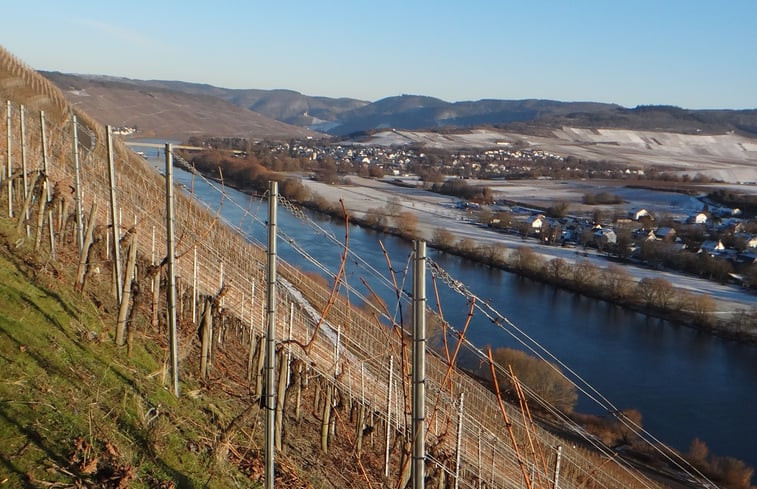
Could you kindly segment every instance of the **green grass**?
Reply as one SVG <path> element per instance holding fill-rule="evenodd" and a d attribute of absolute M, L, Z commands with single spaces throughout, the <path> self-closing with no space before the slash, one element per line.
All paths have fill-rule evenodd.
<path fill-rule="evenodd" d="M 0 314 L 0 466 L 0 487 L 250 487 L 250 480 L 230 464 L 217 465 L 212 454 L 217 431 L 241 408 L 237 400 L 224 396 L 215 399 L 204 391 L 202 397 L 185 396 L 178 402 L 162 383 L 164 348 L 147 335 L 138 335 L 128 356 L 125 348 L 117 349 L 112 340 L 112 325 L 102 320 L 96 307 L 69 285 L 73 280 L 24 248 L 14 249 L 7 221 L 0 223 Z M 181 386 L 186 390 L 196 388 L 189 380 Z M 160 415 L 152 419 L 152 408 L 157 408 Z M 214 416 L 208 416 L 208 404 L 213 406 Z"/>

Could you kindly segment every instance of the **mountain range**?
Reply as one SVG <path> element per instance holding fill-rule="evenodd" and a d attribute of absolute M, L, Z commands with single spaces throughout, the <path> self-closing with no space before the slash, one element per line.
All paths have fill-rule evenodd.
<path fill-rule="evenodd" d="M 103 122 L 115 125 L 137 125 L 144 135 L 184 137 L 201 133 L 223 136 L 279 137 L 284 138 L 310 136 L 321 133 L 339 136 L 388 128 L 414 130 L 452 130 L 483 126 L 496 126 L 526 132 L 562 127 L 608 128 L 678 132 L 690 134 L 719 134 L 733 132 L 757 138 L 757 110 L 692 110 L 669 106 L 643 106 L 627 108 L 614 104 L 591 102 L 565 102 L 550 100 L 507 100 L 487 99 L 475 101 L 448 102 L 437 98 L 419 95 L 392 96 L 373 102 L 355 99 L 309 96 L 292 90 L 230 89 L 204 84 L 177 81 L 139 80 L 99 75 L 73 75 L 54 72 L 41 72 L 63 90 L 70 102 L 78 104 Z"/>

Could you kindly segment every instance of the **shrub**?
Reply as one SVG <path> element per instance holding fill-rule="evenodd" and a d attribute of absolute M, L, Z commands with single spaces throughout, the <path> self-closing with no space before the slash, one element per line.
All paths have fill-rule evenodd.
<path fill-rule="evenodd" d="M 509 348 L 499 348 L 492 353 L 495 362 L 504 367 L 511 366 L 514 373 L 520 382 L 529 388 L 541 398 L 564 412 L 571 412 L 577 400 L 577 389 L 568 379 L 564 377 L 559 368 L 546 361 L 521 351 Z M 506 388 L 512 388 L 512 383 L 509 378 L 501 387 Z"/>

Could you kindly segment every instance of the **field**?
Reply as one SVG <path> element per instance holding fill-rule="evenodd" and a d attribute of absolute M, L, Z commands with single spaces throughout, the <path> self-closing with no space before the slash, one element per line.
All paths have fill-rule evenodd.
<path fill-rule="evenodd" d="M 670 168 L 682 174 L 693 176 L 700 174 L 730 183 L 757 183 L 757 140 L 733 134 L 711 135 L 697 135 L 613 129 L 591 129 L 564 127 L 560 129 L 544 129 L 544 135 L 536 136 L 489 129 L 478 129 L 460 133 L 446 134 L 418 131 L 385 131 L 377 133 L 367 140 L 362 140 L 358 144 L 374 144 L 387 146 L 416 144 L 434 148 L 453 150 L 457 148 L 492 148 L 504 142 L 533 150 L 540 150 L 563 156 L 572 156 L 580 159 L 616 162 L 634 168 L 644 168 L 652 166 Z"/>
<path fill-rule="evenodd" d="M 362 217 L 368 212 L 384 208 L 394 202 L 399 203 L 401 209 L 417 216 L 418 229 L 424 238 L 430 239 L 436 229 L 446 229 L 452 232 L 457 239 L 469 238 L 479 243 L 499 243 L 511 250 L 527 245 L 548 259 L 559 257 L 570 263 L 587 260 L 601 267 L 607 266 L 609 262 L 606 257 L 590 249 L 579 251 L 575 248 L 543 245 L 532 239 L 525 241 L 518 235 L 506 234 L 475 224 L 471 211 L 456 208 L 455 204 L 458 199 L 415 188 L 394 185 L 387 179 L 379 181 L 350 176 L 351 184 L 332 186 L 306 179 L 301 180 L 313 193 L 317 193 L 336 203 L 341 198 L 349 212 Z M 582 182 L 563 182 L 538 180 L 496 184 L 496 192 L 502 192 L 503 197 L 534 205 L 544 206 L 562 200 L 573 203 L 580 202 L 582 195 L 591 189 L 595 191 L 608 190 L 621 195 L 628 201 L 615 207 L 619 210 L 627 210 L 633 207 L 647 208 L 651 212 L 668 213 L 672 216 L 682 216 L 691 210 L 701 210 L 701 203 L 693 197 L 678 193 L 616 187 L 612 185 L 603 184 L 599 187 Z M 633 265 L 625 265 L 626 270 L 637 280 L 646 277 L 663 277 L 678 287 L 697 293 L 711 295 L 718 303 L 717 309 L 723 313 L 739 308 L 752 306 L 755 301 L 754 295 L 736 285 L 720 284 L 693 276 L 666 271 L 659 271 Z M 570 204 L 578 208 L 585 208 L 590 206 Z"/>

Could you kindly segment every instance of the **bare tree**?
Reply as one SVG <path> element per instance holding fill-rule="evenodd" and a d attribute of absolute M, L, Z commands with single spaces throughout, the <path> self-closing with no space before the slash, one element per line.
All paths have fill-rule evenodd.
<path fill-rule="evenodd" d="M 637 286 L 639 297 L 649 306 L 660 308 L 666 308 L 671 304 L 672 300 L 675 296 L 675 290 L 670 282 L 662 278 L 656 277 L 655 278 L 645 277 L 640 280 Z"/>
<path fill-rule="evenodd" d="M 454 243 L 455 238 L 452 232 L 445 228 L 436 228 L 433 233 L 432 240 L 433 244 L 442 249 L 448 249 L 452 247 Z"/>
<path fill-rule="evenodd" d="M 557 257 L 552 259 L 547 263 L 546 267 L 546 271 L 550 279 L 555 283 L 559 283 L 566 279 L 569 271 L 570 267 L 566 261 L 562 258 Z"/>
<path fill-rule="evenodd" d="M 573 266 L 573 281 L 576 287 L 580 290 L 587 290 L 596 284 L 599 273 L 599 268 L 595 265 L 586 260 L 582 260 Z"/>
<path fill-rule="evenodd" d="M 541 264 L 541 257 L 529 247 L 525 246 L 520 246 L 517 250 L 517 265 L 520 270 L 526 272 L 537 272 Z"/>
<path fill-rule="evenodd" d="M 631 293 L 633 285 L 633 279 L 626 269 L 618 265 L 610 264 L 607 268 L 602 271 L 601 276 L 603 286 L 610 298 L 616 300 L 628 297 Z"/>
<path fill-rule="evenodd" d="M 509 348 L 499 348 L 493 352 L 494 361 L 502 366 L 510 366 L 520 382 L 532 389 L 537 395 L 562 411 L 571 412 L 577 400 L 577 391 L 575 386 L 567 379 L 563 375 L 558 368 L 546 361 L 530 355 L 522 351 Z"/>
<path fill-rule="evenodd" d="M 418 218 L 413 212 L 407 211 L 402 211 L 396 218 L 396 226 L 401 235 L 414 239 L 419 237 L 418 224 Z"/>

